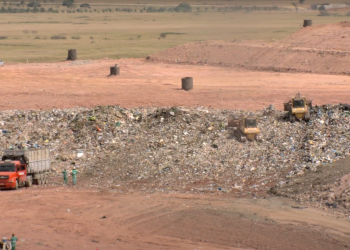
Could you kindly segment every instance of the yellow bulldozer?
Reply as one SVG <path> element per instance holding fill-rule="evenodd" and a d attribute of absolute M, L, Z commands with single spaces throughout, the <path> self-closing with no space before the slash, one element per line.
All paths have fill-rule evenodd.
<path fill-rule="evenodd" d="M 310 111 L 312 107 L 312 102 L 311 100 L 307 100 L 305 97 L 300 95 L 300 92 L 295 95 L 296 96 L 291 98 L 288 102 L 284 103 L 284 111 L 287 111 L 288 113 L 289 118 L 290 122 L 295 122 L 297 118 L 299 121 L 303 120 L 307 122 L 310 120 Z"/>
<path fill-rule="evenodd" d="M 261 141 L 260 131 L 257 127 L 257 118 L 251 115 L 249 116 L 238 117 L 234 116 L 230 117 L 228 121 L 228 128 L 232 128 L 234 132 L 233 133 L 234 135 L 239 141 L 244 142 L 247 140 L 254 141 L 254 140 Z"/>

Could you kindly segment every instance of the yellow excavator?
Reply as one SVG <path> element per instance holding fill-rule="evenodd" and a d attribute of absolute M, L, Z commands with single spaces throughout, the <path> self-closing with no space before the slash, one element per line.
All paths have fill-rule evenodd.
<path fill-rule="evenodd" d="M 234 116 L 229 118 L 228 123 L 228 128 L 233 128 L 234 132 L 234 135 L 239 141 L 244 142 L 247 140 L 254 141 L 254 140 L 261 141 L 260 131 L 257 127 L 257 119 L 255 116 L 249 115 L 250 116 L 236 117 Z"/>
<path fill-rule="evenodd" d="M 291 98 L 288 102 L 284 103 L 284 111 L 288 111 L 289 118 L 290 122 L 295 122 L 296 119 L 301 120 L 303 120 L 307 122 L 310 120 L 310 111 L 312 107 L 312 102 L 311 100 L 307 100 L 305 97 L 300 95 L 300 92 L 295 95 L 296 96 Z"/>

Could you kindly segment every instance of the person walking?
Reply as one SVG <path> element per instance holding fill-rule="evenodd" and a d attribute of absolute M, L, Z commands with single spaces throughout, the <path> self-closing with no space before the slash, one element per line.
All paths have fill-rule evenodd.
<path fill-rule="evenodd" d="M 68 173 L 66 169 L 64 169 L 63 173 L 62 171 L 63 175 L 63 180 L 65 185 L 67 185 L 68 179 L 67 180 L 68 174 Z"/>
<path fill-rule="evenodd" d="M 73 183 L 73 185 L 77 185 L 77 181 L 76 176 L 79 172 L 75 169 L 77 168 L 75 166 L 72 171 Z"/>
<path fill-rule="evenodd" d="M 16 243 L 18 239 L 19 238 L 15 237 L 15 234 L 12 234 L 11 242 L 12 248 L 12 250 L 15 250 L 16 248 Z"/>

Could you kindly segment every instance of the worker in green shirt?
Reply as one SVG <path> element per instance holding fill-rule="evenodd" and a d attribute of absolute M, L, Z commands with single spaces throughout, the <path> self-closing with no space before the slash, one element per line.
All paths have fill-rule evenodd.
<path fill-rule="evenodd" d="M 74 185 L 78 184 L 77 183 L 76 175 L 79 173 L 76 169 L 76 168 L 75 166 L 73 170 L 72 170 L 73 184 Z"/>
<path fill-rule="evenodd" d="M 68 179 L 67 181 L 68 173 L 65 168 L 63 172 L 62 171 L 63 175 L 64 184 L 68 184 L 67 183 Z"/>
<path fill-rule="evenodd" d="M 14 234 L 12 234 L 11 242 L 12 248 L 12 250 L 15 250 L 16 248 L 16 243 L 18 239 L 17 236 L 16 238 Z"/>

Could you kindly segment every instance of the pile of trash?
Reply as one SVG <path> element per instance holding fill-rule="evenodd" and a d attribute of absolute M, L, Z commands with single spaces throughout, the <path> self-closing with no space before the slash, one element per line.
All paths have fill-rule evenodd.
<path fill-rule="evenodd" d="M 141 108 L 127 109 L 117 106 L 100 106 L 93 108 L 54 109 L 49 111 L 30 110 L 26 111 L 0 111 L 0 150 L 7 148 L 28 148 L 50 147 L 52 160 L 52 175 L 59 177 L 64 168 L 70 169 L 75 166 L 85 178 L 80 184 L 95 188 L 104 188 L 114 190 L 154 192 L 210 192 L 214 191 L 246 193 L 254 193 L 266 190 L 273 186 L 281 185 L 290 178 L 302 175 L 307 171 L 316 171 L 318 166 L 331 163 L 349 155 L 350 135 L 350 117 L 349 106 L 340 104 L 313 107 L 311 121 L 290 123 L 285 117 L 286 113 L 270 108 L 255 112 L 240 110 L 214 110 L 203 107 L 189 108 L 182 107 L 162 108 Z M 227 118 L 231 115 L 239 116 L 253 114 L 258 118 L 258 126 L 261 132 L 262 142 L 254 141 L 240 142 L 233 137 L 233 131 L 227 128 Z"/>

